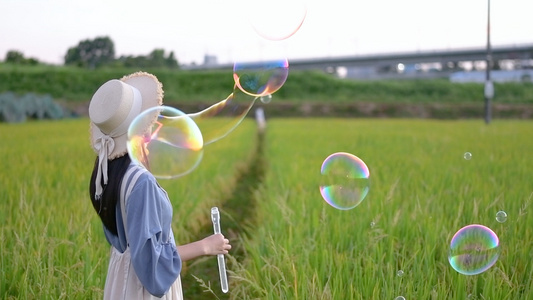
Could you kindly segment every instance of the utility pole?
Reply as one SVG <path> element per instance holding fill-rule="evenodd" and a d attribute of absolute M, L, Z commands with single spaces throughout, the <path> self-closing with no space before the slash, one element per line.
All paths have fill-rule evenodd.
<path fill-rule="evenodd" d="M 490 36 L 490 0 L 488 0 L 487 29 L 487 44 L 486 67 L 486 77 L 484 90 L 485 104 L 485 123 L 488 124 L 491 122 L 491 101 L 494 95 L 494 88 L 493 84 L 491 80 L 492 58 Z"/>

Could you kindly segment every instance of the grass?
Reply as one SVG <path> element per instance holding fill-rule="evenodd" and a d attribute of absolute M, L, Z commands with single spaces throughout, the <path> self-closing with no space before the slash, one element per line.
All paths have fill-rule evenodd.
<path fill-rule="evenodd" d="M 230 285 L 229 295 L 221 295 L 214 278 L 205 274 L 209 271 L 186 265 L 184 269 L 184 290 L 188 299 L 393 299 L 401 294 L 408 299 L 524 299 L 533 293 L 531 251 L 533 240 L 533 219 L 531 215 L 533 162 L 529 157 L 532 142 L 533 123 L 529 121 L 495 120 L 488 127 L 481 120 L 455 121 L 393 119 L 310 119 L 269 119 L 264 140 L 258 140 L 254 122 L 247 119 L 227 137 L 206 147 L 203 161 L 194 172 L 177 180 L 160 181 L 171 197 L 174 207 L 174 232 L 179 244 L 200 238 L 210 225 L 209 208 L 215 205 L 222 209 L 222 231 L 233 237 L 234 251 L 227 256 Z M 0 125 L 0 154 L 3 158 L 0 168 L 0 299 L 101 299 L 109 252 L 99 221 L 88 200 L 87 187 L 94 157 L 88 141 L 88 119 Z M 366 199 L 356 208 L 346 211 L 336 210 L 323 201 L 318 190 L 320 165 L 329 154 L 342 151 L 352 153 L 364 160 L 370 169 L 371 189 Z M 461 275 L 452 269 L 447 260 L 449 241 L 462 226 L 478 222 L 491 228 L 500 236 L 501 256 L 492 269 L 475 276 Z M 497 223 L 494 215 L 501 209 L 508 213 L 507 223 Z M 229 219 L 242 225 L 228 232 Z M 464 160 L 463 153 L 472 152 L 472 160 Z M 234 207 L 247 206 L 244 214 Z M 250 189 L 245 188 L 246 181 L 253 183 Z M 396 276 L 399 269 L 404 275 Z"/>
<path fill-rule="evenodd" d="M 81 130 L 79 121 L 30 123 L 18 125 L 1 125 L 0 130 L 3 142 L 0 147 L 3 159 L 0 183 L 2 194 L 0 220 L 2 242 L 0 246 L 2 278 L 0 289 L 2 298 L 31 299 L 51 299 L 66 298 L 72 295 L 82 298 L 96 298 L 104 279 L 99 275 L 106 270 L 108 248 L 101 234 L 101 228 L 91 212 L 92 208 L 87 197 L 87 183 L 92 156 L 88 146 L 87 130 Z M 78 128 L 79 132 L 72 134 L 72 128 Z M 84 133 L 86 138 L 80 138 Z"/>
<path fill-rule="evenodd" d="M 528 212 L 533 195 L 530 179 L 533 175 L 533 164 L 527 154 L 533 143 L 528 137 L 533 129 L 532 122 L 497 121 L 487 127 L 480 121 L 363 120 L 335 119 L 326 122 L 315 119 L 297 120 L 276 118 L 268 124 L 265 153 L 267 168 L 265 181 L 256 194 L 256 225 L 244 238 L 247 254 L 246 260 L 233 273 L 232 299 L 393 299 L 400 295 L 410 299 L 466 299 L 518 299 L 525 299 L 533 290 L 529 279 L 533 272 L 530 255 L 533 218 Z M 341 151 L 350 152 L 363 159 L 371 170 L 371 189 L 367 199 L 350 211 L 336 210 L 324 202 L 318 192 L 320 165 L 329 154 Z M 501 238 L 501 256 L 495 266 L 478 276 L 464 276 L 453 270 L 446 259 L 450 239 L 459 228 L 472 223 L 480 223 L 492 228 Z M 505 210 L 511 218 L 505 223 L 497 223 L 495 216 L 498 210 Z M 473 154 L 472 160 L 464 160 L 463 155 L 467 150 Z M 396 275 L 398 270 L 405 272 L 401 278 Z"/>
<path fill-rule="evenodd" d="M 0 261 L 0 299 L 101 299 L 109 256 L 109 245 L 105 240 L 100 222 L 90 203 L 88 195 L 88 184 L 95 155 L 89 146 L 88 119 L 48 122 L 32 122 L 21 124 L 0 124 L 0 155 L 3 159 L 0 165 Z M 161 181 L 172 200 L 174 207 L 174 232 L 178 243 L 185 243 L 199 238 L 197 229 L 210 221 L 210 206 L 221 204 L 220 200 L 234 185 L 235 173 L 245 165 L 250 155 L 254 140 L 246 137 L 253 136 L 255 126 L 246 120 L 229 136 L 206 147 L 202 163 L 191 175 L 175 180 Z M 184 265 L 184 277 L 191 276 Z"/>
<path fill-rule="evenodd" d="M 430 80 L 402 80 L 368 81 L 343 80 L 319 71 L 291 71 L 287 81 L 280 90 L 275 93 L 276 102 L 301 103 L 347 104 L 355 102 L 386 103 L 432 104 L 436 103 L 457 105 L 477 103 L 483 100 L 483 85 L 476 83 L 456 84 L 446 79 Z M 120 78 L 124 75 L 137 71 L 139 69 L 106 68 L 91 70 L 59 66 L 20 66 L 0 63 L 0 93 L 10 91 L 19 94 L 31 92 L 38 94 L 49 94 L 55 99 L 70 107 L 75 104 L 88 102 L 99 85 L 112 78 Z M 201 103 L 208 104 L 225 99 L 231 92 L 234 84 L 231 69 L 216 71 L 191 71 L 160 69 L 148 69 L 143 71 L 154 73 L 163 84 L 165 92 L 165 101 L 176 105 Z M 520 83 L 495 83 L 495 103 L 510 104 L 533 104 L 533 85 Z"/>

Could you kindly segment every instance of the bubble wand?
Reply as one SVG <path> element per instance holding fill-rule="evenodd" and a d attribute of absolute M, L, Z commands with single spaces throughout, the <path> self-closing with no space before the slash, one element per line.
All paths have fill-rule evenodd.
<path fill-rule="evenodd" d="M 229 289 L 228 284 L 226 270 L 224 255 L 222 254 L 218 254 L 217 256 L 219 272 L 220 278 L 221 288 L 224 293 L 227 293 Z M 220 217 L 219 212 L 217 207 L 213 207 L 211 210 L 211 214 L 214 230 L 214 234 L 219 234 L 221 233 L 220 224 Z"/>

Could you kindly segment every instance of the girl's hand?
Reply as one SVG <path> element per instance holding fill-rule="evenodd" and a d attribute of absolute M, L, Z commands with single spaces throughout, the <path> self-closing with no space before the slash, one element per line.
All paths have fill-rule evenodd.
<path fill-rule="evenodd" d="M 230 249 L 231 249 L 231 245 L 229 244 L 229 240 L 225 238 L 222 234 L 214 234 L 212 235 L 207 237 L 202 240 L 205 255 L 210 255 L 227 254 Z"/>

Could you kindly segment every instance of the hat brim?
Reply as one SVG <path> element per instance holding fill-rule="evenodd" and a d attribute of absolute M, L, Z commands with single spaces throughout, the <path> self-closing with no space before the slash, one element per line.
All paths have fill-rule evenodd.
<path fill-rule="evenodd" d="M 153 107 L 160 106 L 162 105 L 163 97 L 163 92 L 162 85 L 154 75 L 144 72 L 138 72 L 124 76 L 120 80 L 138 89 L 142 97 L 141 112 Z M 115 147 L 112 152 L 108 155 L 108 159 L 111 160 L 122 156 L 127 153 L 127 133 L 114 138 Z M 92 122 L 90 122 L 90 135 L 91 145 L 96 154 L 98 153 L 94 146 L 96 140 L 105 134 Z"/>

